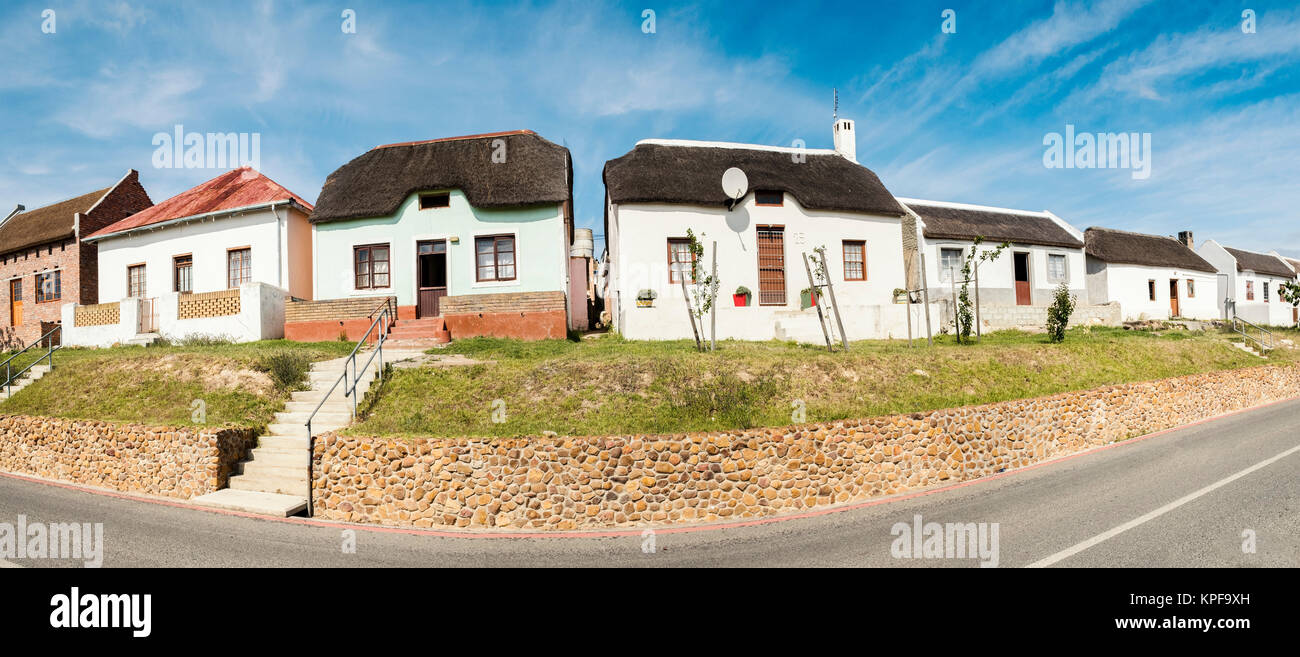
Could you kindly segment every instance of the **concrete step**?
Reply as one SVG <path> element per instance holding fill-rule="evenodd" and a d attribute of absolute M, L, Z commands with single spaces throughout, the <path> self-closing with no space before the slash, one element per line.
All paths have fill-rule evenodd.
<path fill-rule="evenodd" d="M 347 410 L 329 412 L 322 410 L 316 413 L 313 419 L 313 425 L 327 423 L 341 425 L 348 425 L 352 419 L 349 406 Z M 276 424 L 305 424 L 312 415 L 311 411 L 288 411 L 275 413 Z"/>
<path fill-rule="evenodd" d="M 236 468 L 239 476 L 278 478 L 289 480 L 306 480 L 307 465 L 306 460 L 306 451 L 304 450 L 299 464 L 284 465 L 271 463 L 261 460 L 239 462 Z"/>
<path fill-rule="evenodd" d="M 306 469 L 309 455 L 305 446 L 301 448 L 295 448 L 259 447 L 252 450 L 248 461 L 242 463 L 260 463 L 278 467 Z"/>
<path fill-rule="evenodd" d="M 261 474 L 251 475 L 237 475 L 230 478 L 230 489 L 305 496 L 309 489 L 305 469 L 300 477 L 293 477 Z"/>
<path fill-rule="evenodd" d="M 299 391 L 291 393 L 290 400 L 296 402 L 311 402 L 318 403 L 323 400 L 331 402 L 342 402 L 346 401 L 350 404 L 352 400 L 351 396 L 347 395 L 343 387 L 339 386 L 327 395 L 322 391 L 313 390 L 309 391 Z M 355 393 L 358 404 L 365 399 L 365 395 L 369 389 L 369 384 L 361 384 L 357 386 Z"/>
<path fill-rule="evenodd" d="M 308 447 L 308 442 L 306 436 L 281 436 L 263 435 L 259 437 L 258 449 L 265 447 L 266 448 L 285 450 L 294 450 L 306 454 Z"/>
<path fill-rule="evenodd" d="M 228 488 L 191 499 L 191 503 L 198 506 L 223 509 L 276 517 L 287 517 L 297 514 L 306 508 L 307 500 L 305 496 L 279 494 Z"/>
<path fill-rule="evenodd" d="M 285 412 L 296 413 L 310 413 L 316 410 L 319 402 L 301 401 L 290 401 L 285 403 Z M 352 407 L 350 402 L 330 401 L 320 407 L 320 413 L 341 413 L 350 415 Z"/>
<path fill-rule="evenodd" d="M 293 423 L 295 424 L 269 424 L 267 430 L 268 437 L 299 437 L 304 439 L 308 437 L 306 424 Z M 347 427 L 349 423 L 340 423 L 320 422 L 312 421 L 312 432 L 317 435 Z"/>

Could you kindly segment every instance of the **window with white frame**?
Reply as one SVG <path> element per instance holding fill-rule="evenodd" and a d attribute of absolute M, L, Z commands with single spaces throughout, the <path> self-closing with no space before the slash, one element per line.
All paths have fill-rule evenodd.
<path fill-rule="evenodd" d="M 958 275 L 962 267 L 963 249 L 959 248 L 941 248 L 939 261 L 941 281 L 952 281 L 955 275 Z"/>
<path fill-rule="evenodd" d="M 1047 259 L 1047 273 L 1049 282 L 1056 283 L 1064 282 L 1068 280 L 1068 271 L 1066 254 L 1048 254 Z"/>

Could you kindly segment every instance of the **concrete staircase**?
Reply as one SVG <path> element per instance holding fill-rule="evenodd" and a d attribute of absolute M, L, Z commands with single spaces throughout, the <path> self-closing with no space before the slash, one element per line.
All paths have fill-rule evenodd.
<path fill-rule="evenodd" d="M 345 381 L 330 391 L 343 372 L 348 358 L 313 363 L 309 376 L 310 390 L 292 393 L 284 411 L 276 414 L 275 419 L 247 459 L 237 465 L 236 474 L 231 476 L 228 488 L 192 499 L 193 504 L 282 517 L 293 515 L 306 508 L 310 487 L 308 479 L 309 443 L 306 421 L 319 404 L 320 408 L 312 420 L 312 433 L 318 435 L 345 427 L 352 421 L 352 400 L 344 395 Z M 379 365 L 377 358 L 361 374 L 357 387 L 358 405 L 376 378 Z M 369 349 L 357 354 L 357 366 L 362 366 L 372 353 Z M 385 361 L 389 354 L 385 348 Z"/>
<path fill-rule="evenodd" d="M 448 343 L 452 340 L 445 321 L 442 317 L 397 320 L 391 328 L 387 339 L 389 343 L 396 341 L 396 346 L 410 347 L 429 346 Z"/>
<path fill-rule="evenodd" d="M 136 346 L 148 346 L 159 339 L 160 335 L 157 333 L 141 333 L 143 334 L 138 334 L 131 339 L 127 340 L 125 344 Z"/>
<path fill-rule="evenodd" d="M 23 377 L 15 380 L 8 388 L 0 385 L 0 401 L 6 400 L 43 376 L 50 371 L 50 365 L 34 365 L 25 373 Z"/>

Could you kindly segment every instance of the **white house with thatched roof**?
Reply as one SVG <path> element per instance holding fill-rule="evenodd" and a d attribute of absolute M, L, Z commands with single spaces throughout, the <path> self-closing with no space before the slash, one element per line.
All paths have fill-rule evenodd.
<path fill-rule="evenodd" d="M 1222 311 L 1217 294 L 1219 282 L 1217 268 L 1193 251 L 1193 237 L 1190 231 L 1180 232 L 1178 238 L 1093 227 L 1085 231 L 1088 294 L 1092 303 L 1118 303 L 1125 321 L 1152 319 L 1186 318 L 1207 320 L 1222 317 Z"/>
<path fill-rule="evenodd" d="M 715 253 L 719 283 L 716 311 L 717 337 L 754 340 L 783 339 L 817 343 L 825 340 L 813 301 L 805 256 L 824 246 L 826 266 L 847 339 L 907 337 L 907 305 L 895 302 L 895 290 L 905 287 L 902 253 L 902 207 L 874 173 L 855 161 L 851 121 L 836 122 L 836 150 L 789 148 L 734 143 L 652 139 L 638 142 L 630 152 L 605 164 L 607 268 L 603 300 L 615 329 L 630 339 L 690 339 L 693 333 L 681 282 L 693 283 L 690 234 L 695 235 L 703 249 L 696 261 L 700 278 L 709 274 Z M 725 171 L 739 168 L 748 183 L 742 197 L 731 199 L 721 183 Z M 914 332 L 923 335 L 921 306 L 913 308 Z M 713 317 L 701 317 L 705 335 L 710 334 Z"/>
<path fill-rule="evenodd" d="M 1090 304 L 1086 284 L 1083 234 L 1051 211 L 1031 211 L 952 202 L 899 198 L 909 212 L 904 221 L 910 234 L 907 249 L 909 284 L 913 287 L 927 286 L 931 299 L 949 303 L 943 322 L 951 325 L 954 288 L 962 287 L 962 267 L 974 248 L 981 254 L 996 250 L 1002 243 L 1010 243 L 996 259 L 978 264 L 979 307 L 982 330 L 1043 327 L 1057 287 L 1064 283 L 1078 301 L 1072 323 L 1119 323 L 1118 315 L 1114 306 Z M 922 271 L 918 249 L 923 250 L 925 267 Z M 968 288 L 973 298 L 975 286 L 972 282 Z"/>
<path fill-rule="evenodd" d="M 1256 324 L 1275 326 L 1294 326 L 1298 319 L 1295 307 L 1281 298 L 1278 292 L 1279 285 L 1296 279 L 1296 272 L 1282 257 L 1223 246 L 1213 240 L 1206 240 L 1198 250 L 1198 254 L 1215 266 L 1222 278 L 1218 293 L 1218 302 L 1225 318 L 1236 316 Z"/>

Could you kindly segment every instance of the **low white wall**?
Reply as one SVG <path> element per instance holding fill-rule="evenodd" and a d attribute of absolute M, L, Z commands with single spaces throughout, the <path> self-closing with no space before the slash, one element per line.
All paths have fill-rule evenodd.
<path fill-rule="evenodd" d="M 157 333 L 165 339 L 176 341 L 203 337 L 241 342 L 284 338 L 284 310 L 286 295 L 283 289 L 261 283 L 248 283 L 240 287 L 240 314 L 200 318 L 178 319 L 179 293 L 163 294 L 156 299 Z M 141 299 L 130 298 L 120 301 L 120 322 L 112 325 L 75 327 L 75 304 L 68 304 L 63 307 L 64 344 L 69 346 L 106 347 L 126 342 L 138 334 Z"/>

